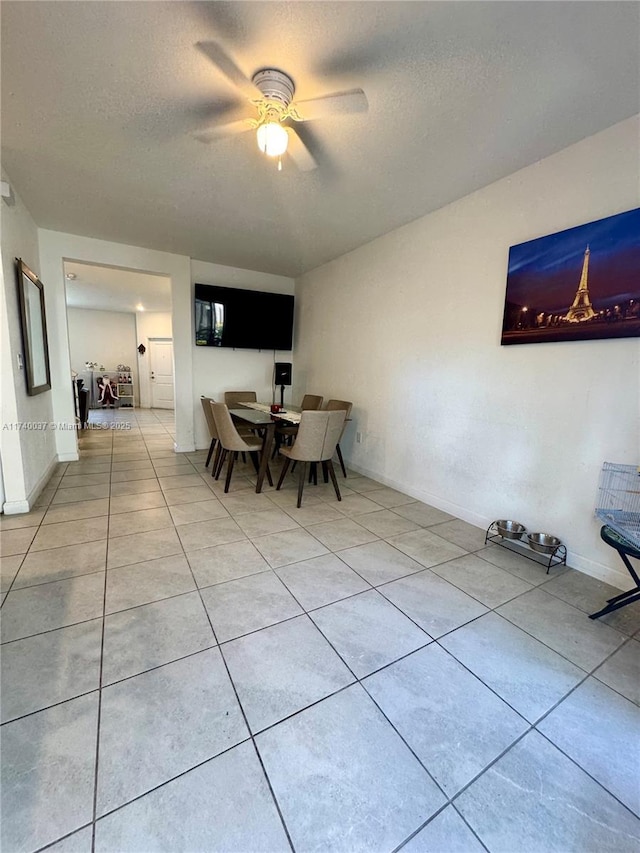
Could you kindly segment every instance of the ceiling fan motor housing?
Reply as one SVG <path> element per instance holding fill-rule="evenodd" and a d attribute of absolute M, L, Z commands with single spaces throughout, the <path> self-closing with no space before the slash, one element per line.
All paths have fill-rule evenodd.
<path fill-rule="evenodd" d="M 262 93 L 265 99 L 276 101 L 287 107 L 291 102 L 296 89 L 292 79 L 284 73 L 275 69 L 264 69 L 255 73 L 252 78 L 252 81 Z"/>

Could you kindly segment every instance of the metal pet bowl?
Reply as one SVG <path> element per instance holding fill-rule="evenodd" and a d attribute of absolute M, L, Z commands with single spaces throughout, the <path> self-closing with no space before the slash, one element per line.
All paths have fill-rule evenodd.
<path fill-rule="evenodd" d="M 534 551 L 545 554 L 551 554 L 562 544 L 560 539 L 552 535 L 544 533 L 530 533 L 527 538 L 528 538 L 529 545 Z"/>
<path fill-rule="evenodd" d="M 520 539 L 526 531 L 526 527 L 517 521 L 509 520 L 499 520 L 495 522 L 499 534 L 504 538 L 514 540 Z"/>

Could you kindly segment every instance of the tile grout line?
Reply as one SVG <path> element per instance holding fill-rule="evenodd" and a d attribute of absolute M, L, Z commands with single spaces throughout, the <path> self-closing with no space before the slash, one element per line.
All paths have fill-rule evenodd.
<path fill-rule="evenodd" d="M 270 793 L 288 842 L 292 851 L 295 850 L 283 815 L 272 785 L 256 743 L 254 735 L 250 726 L 244 709 L 239 697 L 235 683 L 231 675 L 226 659 L 219 643 L 217 637 L 210 615 L 206 606 L 191 566 L 187 557 L 186 552 L 183 548 L 183 553 L 190 570 L 203 608 L 208 621 L 224 667 L 231 686 L 239 709 L 242 715 L 243 720 L 254 750 L 259 762 Z"/>
<path fill-rule="evenodd" d="M 107 518 L 107 541 L 105 555 L 105 565 L 103 591 L 102 624 L 99 671 L 98 676 L 98 697 L 94 779 L 94 785 L 92 809 L 91 852 L 95 851 L 96 820 L 98 789 L 100 746 L 103 680 L 104 652 L 106 625 L 106 603 L 108 574 L 107 569 L 109 554 L 109 534 L 111 517 L 110 512 Z M 108 508 L 111 508 L 111 490 L 109 486 Z M 113 452 L 110 465 L 113 466 Z M 113 435 L 111 443 L 113 451 Z"/>
<path fill-rule="evenodd" d="M 276 727 L 281 723 L 285 721 L 301 714 L 310 708 L 343 692 L 357 684 L 373 702 L 381 714 L 397 735 L 421 766 L 427 775 L 442 793 L 446 798 L 447 795 L 416 754 L 404 738 L 384 712 L 377 704 L 370 695 L 363 684 L 361 680 L 337 651 L 332 642 L 326 636 L 318 625 L 313 621 L 308 612 L 290 589 L 286 587 L 296 602 L 303 612 L 297 616 L 285 621 L 292 621 L 292 619 L 305 615 L 318 633 L 325 641 L 329 645 L 339 661 L 343 664 L 350 673 L 354 680 L 350 683 L 304 707 L 266 727 L 257 732 L 256 736 Z M 229 678 L 233 681 L 231 673 L 227 668 Z M 240 698 L 236 692 L 236 697 L 241 707 Z M 256 745 L 257 750 L 262 765 L 262 759 Z M 247 725 L 253 737 L 253 733 L 247 722 Z M 263 769 L 267 777 L 266 769 L 263 764 Z M 224 659 L 224 652 L 221 647 L 221 652 Z M 280 579 L 282 584 L 285 582 Z M 268 779 L 270 787 L 271 787 L 270 781 Z M 274 798 L 275 800 L 275 793 L 273 793 Z M 266 630 L 266 628 L 260 630 Z M 225 663 L 226 666 L 226 658 Z M 235 691 L 235 683 L 234 688 Z"/>
<path fill-rule="evenodd" d="M 352 687 L 357 684 L 371 700 L 380 713 L 417 761 L 431 780 L 448 800 L 447 794 L 408 743 L 383 710 L 368 692 L 362 681 L 338 652 L 333 644 L 304 608 L 302 608 L 308 619 L 322 638 L 328 643 L 336 656 L 344 665 L 353 677 L 354 681 L 340 689 L 324 697 L 311 705 L 300 709 L 294 714 L 283 719 L 289 719 L 302 713 L 308 708 L 318 704 Z M 257 733 L 260 734 L 279 725 L 284 720 L 280 720 Z M 289 591 L 301 608 L 301 602 Z"/>

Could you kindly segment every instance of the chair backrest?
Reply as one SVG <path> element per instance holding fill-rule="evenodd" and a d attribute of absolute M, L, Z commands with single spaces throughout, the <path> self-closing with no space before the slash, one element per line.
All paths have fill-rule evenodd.
<path fill-rule="evenodd" d="M 290 452 L 290 457 L 295 460 L 304 461 L 325 461 L 332 458 L 341 434 L 345 418 L 345 410 L 327 411 L 307 411 L 302 412 L 298 432 L 293 446 Z"/>
<path fill-rule="evenodd" d="M 353 405 L 353 403 L 347 401 L 331 399 L 326 402 L 325 409 L 326 411 L 343 410 L 346 412 L 346 419 L 350 416 Z"/>
<path fill-rule="evenodd" d="M 225 450 L 238 451 L 254 450 L 254 447 L 249 447 L 240 435 L 234 424 L 226 404 L 212 402 L 210 404 L 220 443 Z"/>
<path fill-rule="evenodd" d="M 257 396 L 255 391 L 229 391 L 225 393 L 225 403 L 228 408 L 235 408 L 239 404 L 245 402 L 257 402 Z"/>
<path fill-rule="evenodd" d="M 345 420 L 340 438 L 341 438 L 346 426 L 346 422 L 352 412 L 353 403 L 346 401 L 332 399 L 326 402 L 325 410 L 328 411 L 345 410 Z"/>
<path fill-rule="evenodd" d="M 321 406 L 323 401 L 323 397 L 317 395 L 305 394 L 302 401 L 301 406 L 301 411 L 312 411 L 319 410 Z"/>
<path fill-rule="evenodd" d="M 218 438 L 217 431 L 211 407 L 211 403 L 215 401 L 211 398 L 202 395 L 200 399 L 203 409 L 211 439 Z"/>

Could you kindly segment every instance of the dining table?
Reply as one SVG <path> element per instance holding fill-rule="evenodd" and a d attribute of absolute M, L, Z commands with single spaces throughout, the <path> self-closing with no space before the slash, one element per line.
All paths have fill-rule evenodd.
<path fill-rule="evenodd" d="M 256 494 L 261 492 L 271 452 L 276 427 L 278 423 L 299 424 L 301 415 L 300 410 L 293 407 L 272 414 L 270 404 L 243 402 L 239 407 L 230 409 L 229 413 L 236 424 L 249 427 L 262 433 L 262 444 L 256 484 Z"/>

